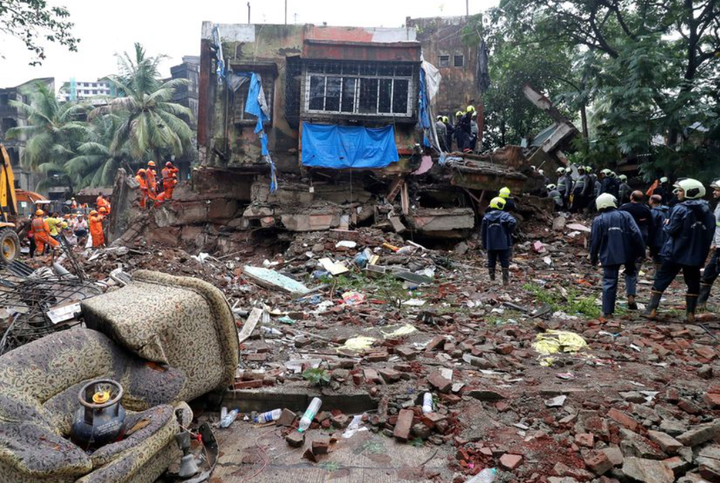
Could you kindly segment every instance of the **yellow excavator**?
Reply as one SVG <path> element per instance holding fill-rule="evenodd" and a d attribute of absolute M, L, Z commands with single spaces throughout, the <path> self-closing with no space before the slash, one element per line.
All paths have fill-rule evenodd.
<path fill-rule="evenodd" d="M 20 243 L 19 238 L 16 232 L 18 219 L 17 194 L 15 187 L 14 175 L 9 156 L 4 146 L 0 145 L 0 160 L 2 163 L 0 174 L 0 210 L 2 214 L 0 216 L 0 263 L 10 263 L 20 254 Z"/>

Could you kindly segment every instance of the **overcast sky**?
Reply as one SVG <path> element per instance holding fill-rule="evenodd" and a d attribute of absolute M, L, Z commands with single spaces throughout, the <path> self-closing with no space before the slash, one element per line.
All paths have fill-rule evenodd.
<path fill-rule="evenodd" d="M 29 67 L 30 54 L 19 41 L 0 34 L 0 52 L 5 58 L 0 58 L 0 87 L 11 87 L 37 77 L 56 77 L 56 87 L 73 77 L 78 81 L 90 81 L 118 71 L 114 53 L 132 50 L 134 41 L 142 43 L 151 54 L 166 54 L 171 58 L 161 66 L 161 74 L 168 77 L 170 66 L 179 64 L 183 55 L 199 55 L 201 21 L 206 20 L 218 23 L 247 23 L 247 0 L 236 1 L 220 0 L 137 0 L 108 1 L 98 0 L 49 0 L 50 5 L 63 5 L 67 7 L 75 24 L 74 34 L 81 39 L 77 53 L 73 53 L 51 44 L 46 46 L 47 59 L 41 67 Z M 370 26 L 399 27 L 403 25 L 406 17 L 455 16 L 466 14 L 466 0 L 288 0 L 288 23 L 307 23 L 349 26 Z M 284 23 L 284 0 L 250 0 L 253 23 Z M 499 0 L 469 0 L 470 13 L 474 14 L 497 4 Z"/>

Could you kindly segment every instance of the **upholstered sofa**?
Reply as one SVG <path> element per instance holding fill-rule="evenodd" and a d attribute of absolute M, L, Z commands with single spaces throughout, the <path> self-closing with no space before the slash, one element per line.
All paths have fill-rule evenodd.
<path fill-rule="evenodd" d="M 225 388 L 232 382 L 238 359 L 238 338 L 232 313 L 220 290 L 202 281 L 143 271 L 136 273 L 128 286 L 83 302 L 82 307 L 87 327 L 58 332 L 14 350 L 0 357 L 0 481 L 10 483 L 152 483 L 175 461 L 179 461 L 180 453 L 174 438 L 181 425 L 188 426 L 193 414 L 185 402 L 211 391 Z M 68 438 L 74 414 L 79 407 L 78 392 L 85 383 L 98 378 L 113 379 L 121 383 L 125 391 L 122 402 L 128 414 L 125 428 L 140 428 L 120 441 L 106 445 L 90 453 L 72 443 Z"/>

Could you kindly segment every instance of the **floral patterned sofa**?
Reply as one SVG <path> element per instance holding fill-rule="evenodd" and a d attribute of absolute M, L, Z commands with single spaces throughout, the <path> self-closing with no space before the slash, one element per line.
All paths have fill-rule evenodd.
<path fill-rule="evenodd" d="M 211 391 L 226 388 L 232 381 L 238 360 L 238 339 L 232 312 L 218 289 L 202 281 L 139 270 L 127 287 L 84 301 L 82 307 L 88 328 L 78 328 L 56 333 L 0 356 L 0 481 L 10 483 L 152 483 L 175 461 L 179 461 L 180 453 L 174 438 L 181 425 L 188 426 L 193 414 L 185 402 Z M 88 453 L 68 439 L 75 411 L 80 407 L 77 396 L 81 387 L 92 379 L 109 378 L 120 382 L 125 390 L 122 402 L 128 413 L 125 428 L 139 428 L 129 436 Z"/>

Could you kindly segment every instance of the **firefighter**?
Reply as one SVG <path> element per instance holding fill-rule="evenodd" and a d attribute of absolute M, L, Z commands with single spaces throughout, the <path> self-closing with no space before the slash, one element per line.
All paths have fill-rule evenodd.
<path fill-rule="evenodd" d="M 147 200 L 149 197 L 149 193 L 145 169 L 140 168 L 137 172 L 135 179 L 139 184 L 139 188 L 141 192 L 140 205 L 141 209 L 145 209 L 147 205 Z"/>
<path fill-rule="evenodd" d="M 92 247 L 101 247 L 105 245 L 103 225 L 104 216 L 102 213 L 107 210 L 101 207 L 101 213 L 95 210 L 91 210 L 89 218 L 89 230 L 92 237 Z"/>
<path fill-rule="evenodd" d="M 715 219 L 706 202 L 702 200 L 706 192 L 704 185 L 695 179 L 687 178 L 677 182 L 677 192 L 678 204 L 674 207 L 666 224 L 664 230 L 668 237 L 661 251 L 662 261 L 660 269 L 655 276 L 652 288 L 652 297 L 644 316 L 649 319 L 655 320 L 662 295 L 680 271 L 682 270 L 687 287 L 686 298 L 686 322 L 694 323 L 700 288 L 700 269 L 704 264 L 713 241 L 715 226 Z"/>
<path fill-rule="evenodd" d="M 509 269 L 512 245 L 513 244 L 512 235 L 517 222 L 515 218 L 504 210 L 506 203 L 504 198 L 496 197 L 491 200 L 489 208 L 483 218 L 481 228 L 481 235 L 483 246 L 487 252 L 488 258 L 488 267 L 490 279 L 495 281 L 496 266 L 499 258 L 502 271 L 502 277 L 503 285 L 509 285 Z"/>
<path fill-rule="evenodd" d="M 717 203 L 714 210 L 715 224 L 714 236 L 711 247 L 712 252 L 712 257 L 704 269 L 700 287 L 698 302 L 699 307 L 705 309 L 706 304 L 710 294 L 712 286 L 720 274 L 720 183 L 720 179 L 716 179 L 710 185 L 713 190 L 713 197 Z"/>
<path fill-rule="evenodd" d="M 152 195 L 157 195 L 157 184 L 156 173 L 155 169 L 156 165 L 152 160 L 148 162 L 146 170 L 146 176 L 148 188 L 148 193 L 152 193 Z"/>
<path fill-rule="evenodd" d="M 59 242 L 50 236 L 50 228 L 47 221 L 44 218 L 44 212 L 41 210 L 37 210 L 35 214 L 36 215 L 31 224 L 31 228 L 36 247 L 36 254 L 44 255 L 45 247 L 47 244 L 52 248 L 59 246 Z"/>

